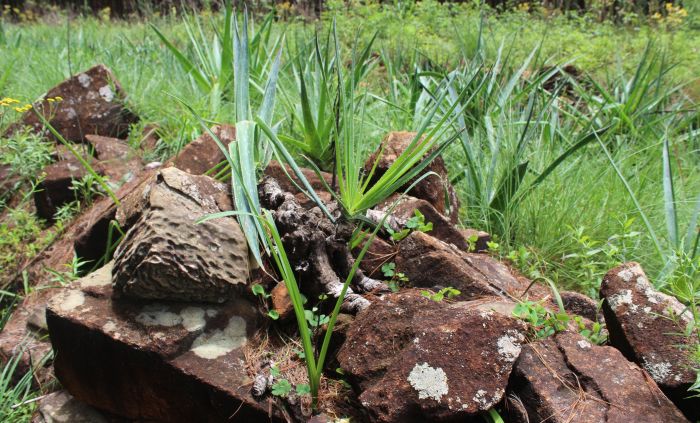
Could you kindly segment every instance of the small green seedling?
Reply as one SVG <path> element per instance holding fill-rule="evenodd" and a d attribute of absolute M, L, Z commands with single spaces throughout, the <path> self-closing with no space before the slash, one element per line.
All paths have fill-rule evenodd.
<path fill-rule="evenodd" d="M 383 264 L 381 269 L 383 274 L 386 278 L 389 278 L 388 285 L 392 292 L 398 292 L 401 285 L 408 283 L 409 279 L 405 274 L 400 272 L 396 272 L 396 264 L 393 262 Z"/>
<path fill-rule="evenodd" d="M 403 228 L 399 231 L 395 231 L 389 228 L 386 229 L 390 234 L 392 239 L 395 241 L 400 241 L 406 238 L 412 231 L 428 232 L 433 229 L 433 222 L 425 222 L 425 217 L 417 208 L 414 212 L 414 216 L 408 219 Z"/>
<path fill-rule="evenodd" d="M 288 396 L 292 391 L 292 386 L 290 382 L 286 379 L 280 379 L 272 385 L 272 389 L 271 393 L 275 396 L 284 397 Z"/>
<path fill-rule="evenodd" d="M 251 288 L 252 291 L 254 295 L 259 296 L 264 299 L 270 298 L 271 294 L 267 293 L 262 285 L 258 284 L 254 284 Z"/>
<path fill-rule="evenodd" d="M 461 294 L 461 291 L 451 287 L 443 288 L 436 293 L 426 290 L 421 290 L 421 295 L 432 300 L 436 302 L 441 302 L 446 297 L 447 299 L 451 299 Z"/>

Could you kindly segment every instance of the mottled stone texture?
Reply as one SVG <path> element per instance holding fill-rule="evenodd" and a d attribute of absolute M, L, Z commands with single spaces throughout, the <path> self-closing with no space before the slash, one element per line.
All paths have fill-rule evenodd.
<path fill-rule="evenodd" d="M 453 223 L 457 222 L 460 203 L 455 190 L 451 184 L 444 161 L 440 155 L 427 166 L 422 174 L 432 172 L 436 174 L 425 178 L 407 193 L 414 197 L 428 201 L 440 213 L 445 216 Z M 396 160 L 409 146 L 417 134 L 415 132 L 390 132 L 382 142 L 380 148 L 366 161 L 365 170 L 369 173 L 374 166 L 374 175 L 372 179 L 376 180 L 382 176 Z M 397 192 L 404 192 L 421 176 L 419 175 L 404 186 L 398 189 Z"/>
<path fill-rule="evenodd" d="M 48 91 L 38 103 L 34 104 L 34 108 L 42 113 L 56 131 L 69 141 L 82 142 L 87 134 L 94 134 L 106 136 L 121 137 L 128 134 L 129 125 L 138 119 L 127 110 L 124 104 L 126 97 L 119 83 L 108 68 L 100 64 L 70 78 Z M 44 125 L 32 109 L 24 114 L 20 122 L 11 126 L 9 132 L 15 131 L 23 126 L 28 126 L 37 131 L 44 131 Z M 47 98 L 62 97 L 63 101 L 49 102 Z"/>
<path fill-rule="evenodd" d="M 171 422 L 175 423 L 240 421 L 245 422 L 281 421 L 279 410 L 266 400 L 259 402 L 253 399 L 250 392 L 252 381 L 246 369 L 246 349 L 262 323 L 260 314 L 252 303 L 242 298 L 232 299 L 223 304 L 164 302 L 120 298 L 114 300 L 109 267 L 77 281 L 50 299 L 46 315 L 51 341 L 55 354 L 54 366 L 56 375 L 62 386 L 79 401 L 134 421 Z"/>
<path fill-rule="evenodd" d="M 113 278 L 116 294 L 138 298 L 222 302 L 231 297 L 235 291 L 241 292 L 247 287 L 248 269 L 248 251 L 244 236 L 236 220 L 231 217 L 218 218 L 196 225 L 197 220 L 210 214 L 230 209 L 226 194 L 227 188 L 209 177 L 190 175 L 175 168 L 166 168 L 159 172 L 153 184 L 145 187 L 142 196 L 144 208 L 136 222 L 126 235 L 115 254 L 115 268 Z"/>
<path fill-rule="evenodd" d="M 513 370 L 509 384 L 508 399 L 509 420 L 516 423 L 525 422 L 578 423 L 601 422 L 617 423 L 636 422 L 687 422 L 684 416 L 645 374 L 637 365 L 626 360 L 616 348 L 595 346 L 578 334 L 562 333 L 553 338 L 539 341 L 524 346 Z"/>
<path fill-rule="evenodd" d="M 700 418 L 700 398 L 689 399 L 687 390 L 695 380 L 692 358 L 693 338 L 680 335 L 692 320 L 690 312 L 675 298 L 657 291 L 651 284 L 638 263 L 630 262 L 609 271 L 604 277 L 599 294 L 604 298 L 603 309 L 610 337 L 610 343 L 624 353 L 627 358 L 635 362 L 645 369 L 662 390 L 693 420 Z"/>
<path fill-rule="evenodd" d="M 339 363 L 351 380 L 361 392 L 359 399 L 370 415 L 371 421 L 386 422 L 462 421 L 476 417 L 502 400 L 513 362 L 517 359 L 524 339 L 522 323 L 511 317 L 498 312 L 498 301 L 492 309 L 487 301 L 438 303 L 424 297 L 416 290 L 406 290 L 399 293 L 382 296 L 358 316 L 350 328 L 338 356 Z"/>

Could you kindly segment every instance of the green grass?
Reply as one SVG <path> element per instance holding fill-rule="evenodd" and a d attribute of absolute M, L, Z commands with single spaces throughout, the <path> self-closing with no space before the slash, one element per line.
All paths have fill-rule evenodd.
<path fill-rule="evenodd" d="M 28 103 L 71 74 L 103 62 L 114 71 L 128 95 L 128 104 L 145 121 L 159 124 L 163 140 L 149 158 L 166 159 L 202 132 L 200 117 L 207 123 L 245 121 L 251 126 L 250 141 L 263 151 L 261 128 L 267 136 L 276 130 L 281 141 L 294 153 L 306 152 L 322 168 L 339 170 L 341 193 L 349 215 L 361 213 L 386 194 L 377 195 L 361 181 L 361 158 L 374 149 L 389 130 L 422 129 L 429 134 L 440 119 L 449 118 L 453 129 L 431 141 L 446 148 L 443 153 L 462 200 L 461 224 L 490 231 L 500 245 L 499 252 L 530 277 L 547 276 L 560 288 L 579 290 L 595 297 L 604 272 L 622 261 L 640 261 L 653 281 L 692 306 L 700 296 L 697 274 L 700 260 L 692 248 L 697 229 L 686 231 L 693 219 L 700 190 L 700 80 L 700 10 L 690 4 L 690 15 L 678 24 L 637 19 L 624 26 L 597 22 L 589 16 L 546 15 L 542 11 L 497 13 L 476 9 L 469 3 L 444 5 L 431 0 L 390 5 L 330 2 L 321 22 L 310 23 L 295 17 L 266 26 L 263 16 L 255 20 L 261 35 L 250 54 L 251 93 L 242 95 L 243 82 L 235 83 L 236 71 L 217 61 L 228 56 L 203 41 L 217 39 L 220 45 L 231 45 L 235 30 L 222 16 L 203 16 L 188 27 L 173 17 L 156 18 L 149 22 L 105 22 L 92 18 L 22 24 L 0 23 L 0 94 Z M 276 111 L 260 122 L 251 111 L 262 103 L 273 51 L 283 38 Z M 0 229 L 10 244 L 26 242 L 38 226 L 20 214 Z M 578 75 L 559 77 L 557 67 L 570 64 L 580 70 Z M 28 150 L 39 169 L 44 153 L 39 144 Z M 335 19 L 339 49 L 326 40 Z M 441 98 L 446 99 L 426 127 L 422 126 Z M 197 66 L 202 74 L 192 79 L 185 70 Z M 17 155 L 7 154 L 7 162 L 18 169 Z M 15 112 L 7 111 L 0 127 L 8 125 Z M 331 137 L 343 150 L 332 151 Z M 16 253 L 0 258 L 12 262 Z M 212 28 L 223 28 L 216 39 Z M 256 167 L 270 156 L 257 158 Z M 339 158 L 350 160 L 343 169 Z"/>

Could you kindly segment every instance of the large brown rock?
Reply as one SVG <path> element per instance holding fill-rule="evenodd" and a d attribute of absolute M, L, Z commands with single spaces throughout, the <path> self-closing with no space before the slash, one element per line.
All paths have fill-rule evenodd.
<path fill-rule="evenodd" d="M 456 192 L 450 182 L 446 167 L 443 158 L 438 155 L 422 174 L 433 172 L 437 175 L 432 175 L 425 178 L 407 193 L 412 196 L 428 201 L 438 212 L 447 217 L 451 222 L 456 223 L 458 219 L 459 207 L 459 201 Z M 365 169 L 369 174 L 376 162 L 376 167 L 374 171 L 373 180 L 378 180 L 407 148 L 415 137 L 417 133 L 409 132 L 390 132 L 382 142 L 380 148 L 366 161 Z M 404 192 L 420 175 L 399 189 L 398 192 Z"/>
<path fill-rule="evenodd" d="M 639 264 L 630 262 L 613 269 L 606 274 L 601 285 L 600 294 L 604 298 L 603 309 L 611 344 L 623 352 L 627 358 L 637 363 L 644 368 L 664 392 L 692 419 L 700 418 L 700 398 L 688 398 L 687 390 L 693 383 L 696 377 L 691 356 L 694 346 L 694 338 L 682 336 L 687 325 L 693 324 L 690 312 L 676 299 L 654 289 Z"/>
<path fill-rule="evenodd" d="M 67 140 L 77 142 L 82 142 L 88 134 L 119 137 L 125 136 L 128 132 L 130 124 L 136 121 L 136 116 L 125 107 L 126 96 L 117 80 L 109 69 L 103 65 L 97 65 L 66 80 L 50 90 L 44 95 L 42 100 L 34 104 L 34 109 L 39 111 L 52 126 L 59 133 Z M 44 132 L 44 125 L 36 115 L 33 109 L 24 114 L 21 121 L 10 128 L 10 133 L 24 126 L 29 126 L 35 131 Z M 47 101 L 57 97 L 62 97 L 61 101 Z"/>
<path fill-rule="evenodd" d="M 161 170 L 156 177 L 155 183 L 146 187 L 143 195 L 144 207 L 139 218 L 125 235 L 115 254 L 114 286 L 116 294 L 137 298 L 223 302 L 235 292 L 247 291 L 248 267 L 248 250 L 244 235 L 233 217 L 217 218 L 197 225 L 197 220 L 210 214 L 231 209 L 226 186 L 206 176 L 194 176 L 172 167 Z"/>
<path fill-rule="evenodd" d="M 220 305 L 196 303 L 167 303 L 113 299 L 110 272 L 107 268 L 88 278 L 79 280 L 69 289 L 65 289 L 52 299 L 47 310 L 47 321 L 55 357 L 54 368 L 61 385 L 79 401 L 129 419 L 168 422 L 227 422 L 235 415 L 235 421 L 279 421 L 279 412 L 267 403 L 257 403 L 250 394 L 252 379 L 248 376 L 245 352 L 261 322 L 256 308 L 248 301 L 236 298 Z"/>
<path fill-rule="evenodd" d="M 441 241 L 424 232 L 414 232 L 399 243 L 399 252 L 396 258 L 397 271 L 402 272 L 408 277 L 411 286 L 429 288 L 437 288 L 452 287 L 461 291 L 461 298 L 476 298 L 481 296 L 492 295 L 508 298 L 521 298 L 528 287 L 529 281 L 517 278 L 506 265 L 484 254 L 467 253 Z M 547 296 L 548 292 L 535 284 L 527 293 L 527 297 L 540 299 Z"/>
<path fill-rule="evenodd" d="M 524 346 L 514 368 L 509 385 L 509 403 L 515 406 L 509 418 L 513 422 L 587 423 L 592 422 L 624 423 L 629 422 L 687 422 L 682 414 L 637 365 L 626 360 L 619 351 L 611 347 L 595 346 L 579 335 L 565 332 L 554 337 Z"/>
<path fill-rule="evenodd" d="M 475 417 L 500 402 L 503 397 L 512 365 L 520 352 L 524 327 L 518 320 L 491 309 L 488 302 L 480 301 L 452 303 L 438 303 L 424 297 L 414 290 L 406 290 L 399 293 L 382 296 L 357 316 L 338 355 L 339 364 L 361 392 L 359 399 L 368 412 L 372 421 L 387 422 L 461 421 Z M 499 303 L 493 308 L 500 309 Z"/>
<path fill-rule="evenodd" d="M 200 137 L 191 142 L 182 149 L 177 156 L 166 163 L 166 166 L 173 166 L 193 175 L 203 175 L 225 160 L 225 156 L 214 139 L 205 131 Z M 231 125 L 216 125 L 210 129 L 222 144 L 227 147 L 230 143 L 235 141 L 235 126 Z"/>

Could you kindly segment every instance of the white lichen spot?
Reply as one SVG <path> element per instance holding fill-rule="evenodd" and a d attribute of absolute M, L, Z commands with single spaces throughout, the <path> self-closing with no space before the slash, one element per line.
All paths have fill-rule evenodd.
<path fill-rule="evenodd" d="M 218 311 L 214 309 L 207 309 L 206 312 L 207 317 L 213 318 L 214 317 L 218 314 Z"/>
<path fill-rule="evenodd" d="M 196 338 L 191 347 L 191 351 L 201 358 L 210 359 L 215 359 L 224 355 L 244 345 L 247 341 L 246 334 L 246 323 L 244 319 L 238 316 L 233 316 L 225 329 L 202 334 Z"/>
<path fill-rule="evenodd" d="M 627 290 L 623 290 L 619 293 L 611 296 L 608 300 L 611 308 L 616 311 L 619 306 L 624 304 L 625 305 L 633 305 L 632 296 L 632 291 L 628 289 Z"/>
<path fill-rule="evenodd" d="M 107 102 L 111 102 L 114 98 L 114 94 L 111 88 L 107 85 L 105 85 L 98 90 L 101 97 Z"/>
<path fill-rule="evenodd" d="M 110 320 L 102 326 L 103 333 L 104 332 L 108 332 L 106 333 L 113 332 L 117 329 L 117 325 L 112 321 Z"/>
<path fill-rule="evenodd" d="M 494 398 L 489 399 L 487 395 L 487 391 L 480 389 L 473 398 L 473 401 L 477 403 L 480 410 L 487 410 L 493 406 L 498 400 L 501 400 L 499 395 L 497 400 L 494 396 Z"/>
<path fill-rule="evenodd" d="M 78 80 L 82 87 L 83 86 L 85 88 L 89 87 L 90 84 L 92 80 L 92 78 L 88 75 L 84 73 L 82 73 L 78 75 Z"/>
<path fill-rule="evenodd" d="M 84 304 L 85 300 L 85 296 L 83 292 L 79 290 L 69 290 L 62 295 L 57 302 L 56 306 L 60 311 L 67 312 L 73 310 L 78 307 Z"/>
<path fill-rule="evenodd" d="M 668 362 L 660 362 L 656 363 L 645 359 L 643 366 L 644 368 L 649 374 L 657 383 L 661 383 L 665 381 L 671 373 L 672 364 Z"/>
<path fill-rule="evenodd" d="M 180 315 L 172 312 L 168 310 L 167 306 L 156 304 L 147 306 L 136 316 L 136 321 L 147 326 L 161 326 L 170 327 L 178 325 L 182 323 L 183 319 Z"/>
<path fill-rule="evenodd" d="M 497 342 L 498 354 L 505 360 L 511 362 L 515 361 L 521 352 L 521 343 L 523 342 L 524 338 L 522 334 L 514 330 L 509 330 L 506 335 L 499 338 Z"/>
<path fill-rule="evenodd" d="M 630 282 L 635 273 L 632 269 L 628 269 L 626 268 L 618 272 L 618 276 L 626 282 Z"/>
<path fill-rule="evenodd" d="M 180 311 L 180 315 L 182 319 L 182 324 L 187 331 L 190 332 L 196 331 L 204 328 L 206 323 L 205 318 L 205 312 L 203 309 L 196 307 L 188 307 Z"/>
<path fill-rule="evenodd" d="M 69 121 L 70 120 L 77 118 L 77 114 L 76 110 L 72 107 L 70 107 L 66 109 L 66 117 Z"/>
<path fill-rule="evenodd" d="M 582 339 L 577 342 L 577 345 L 582 349 L 589 349 L 591 348 L 591 344 L 587 341 Z"/>
<path fill-rule="evenodd" d="M 442 368 L 434 368 L 425 363 L 420 364 L 416 363 L 409 375 L 407 379 L 411 385 L 418 393 L 419 399 L 424 399 L 429 398 L 438 401 L 448 393 L 448 383 L 446 374 Z"/>

